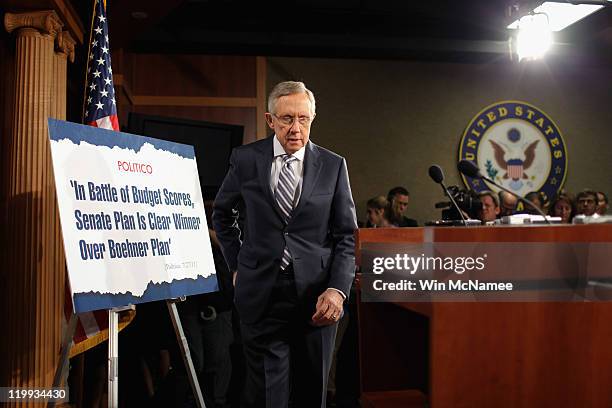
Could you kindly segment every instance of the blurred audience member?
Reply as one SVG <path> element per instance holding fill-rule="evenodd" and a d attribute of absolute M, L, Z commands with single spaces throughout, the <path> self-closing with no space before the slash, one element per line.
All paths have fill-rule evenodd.
<path fill-rule="evenodd" d="M 541 210 L 546 214 L 547 214 L 551 207 L 552 202 L 549 198 L 543 191 L 539 192 L 540 198 L 541 204 L 542 202 Z"/>
<path fill-rule="evenodd" d="M 596 212 L 600 215 L 607 215 L 608 205 L 609 204 L 607 195 L 604 192 L 601 191 L 597 192 L 597 208 Z"/>
<path fill-rule="evenodd" d="M 525 197 L 525 199 L 530 201 L 538 208 L 543 211 L 544 211 L 544 200 L 541 193 L 536 191 L 533 191 L 528 193 Z M 535 209 L 528 205 L 525 205 L 524 212 L 528 214 L 539 214 Z"/>
<path fill-rule="evenodd" d="M 549 215 L 556 217 L 560 217 L 562 219 L 562 223 L 571 223 L 574 216 L 576 212 L 574 201 L 569 193 L 560 192 L 557 197 L 553 202 L 551 208 L 550 206 Z"/>
<path fill-rule="evenodd" d="M 577 215 L 582 215 L 591 216 L 596 213 L 597 205 L 598 201 L 597 192 L 590 190 L 584 190 L 578 194 L 576 198 L 577 211 Z"/>
<path fill-rule="evenodd" d="M 495 221 L 495 220 L 500 212 L 500 208 L 497 195 L 490 191 L 484 191 L 479 194 L 479 198 L 482 206 L 479 212 L 479 218 L 483 224 L 489 222 Z"/>
<path fill-rule="evenodd" d="M 378 196 L 371 199 L 367 201 L 367 214 L 368 224 L 374 228 L 379 227 L 393 227 L 389 219 L 388 214 L 390 205 L 387 199 L 383 196 Z"/>
<path fill-rule="evenodd" d="M 510 193 L 503 191 L 498 192 L 498 197 L 500 205 L 500 210 L 499 217 L 505 216 L 509 216 L 514 214 L 516 210 L 518 202 L 518 198 Z"/>
<path fill-rule="evenodd" d="M 389 201 L 391 210 L 389 214 L 389 221 L 394 225 L 398 227 L 415 227 L 419 225 L 416 220 L 403 216 L 406 210 L 409 202 L 409 192 L 403 187 L 399 186 L 391 189 L 388 193 L 387 200 Z"/>

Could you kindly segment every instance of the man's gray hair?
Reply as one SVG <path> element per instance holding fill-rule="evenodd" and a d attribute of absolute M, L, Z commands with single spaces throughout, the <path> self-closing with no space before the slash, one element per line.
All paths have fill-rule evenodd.
<path fill-rule="evenodd" d="M 489 190 L 485 190 L 478 194 L 478 197 L 481 199 L 486 196 L 491 197 L 492 201 L 493 200 L 495 207 L 500 207 L 500 204 L 498 196 L 493 192 Z"/>
<path fill-rule="evenodd" d="M 303 93 L 306 94 L 310 102 L 312 114 L 314 115 L 316 111 L 316 107 L 314 94 L 307 88 L 303 82 L 291 81 L 286 81 L 277 84 L 272 90 L 268 98 L 268 112 L 275 113 L 276 106 L 278 99 L 284 96 Z"/>

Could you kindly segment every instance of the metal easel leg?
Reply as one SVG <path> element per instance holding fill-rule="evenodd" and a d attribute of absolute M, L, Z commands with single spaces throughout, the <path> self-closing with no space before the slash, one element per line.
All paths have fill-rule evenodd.
<path fill-rule="evenodd" d="M 68 367 L 68 359 L 71 343 L 75 332 L 78 319 L 76 315 L 72 313 L 69 321 L 63 336 L 59 362 L 54 375 L 53 388 L 59 388 L 61 385 L 62 379 L 66 377 L 66 371 Z M 56 404 L 56 400 L 50 400 L 47 405 L 48 408 L 53 408 Z"/>
<path fill-rule="evenodd" d="M 118 408 L 118 344 L 119 322 L 119 312 L 127 310 L 133 310 L 135 307 L 132 305 L 128 306 L 115 308 L 109 310 L 108 347 L 108 408 Z"/>
<path fill-rule="evenodd" d="M 183 296 L 181 299 L 175 299 L 167 300 L 167 304 L 169 312 L 175 331 L 179 345 L 187 371 L 189 381 L 199 408 L 206 408 L 206 407 L 190 353 L 188 343 L 185 335 L 182 326 L 176 305 L 176 302 L 185 300 Z"/>

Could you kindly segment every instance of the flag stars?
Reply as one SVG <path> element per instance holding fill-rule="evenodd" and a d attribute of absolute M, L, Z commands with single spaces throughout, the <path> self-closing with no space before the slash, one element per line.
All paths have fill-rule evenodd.
<path fill-rule="evenodd" d="M 87 76 L 89 82 L 86 87 L 87 92 L 84 109 L 87 122 L 95 121 L 103 118 L 109 115 L 116 115 L 116 104 L 111 65 L 111 55 L 107 24 L 109 19 L 105 14 L 102 4 L 107 1 L 94 0 L 96 4 L 94 7 L 95 11 L 90 41 L 90 48 L 88 53 Z"/>

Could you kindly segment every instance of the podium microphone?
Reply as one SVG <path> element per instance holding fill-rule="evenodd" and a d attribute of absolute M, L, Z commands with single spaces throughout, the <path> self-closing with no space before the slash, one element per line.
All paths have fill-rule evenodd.
<path fill-rule="evenodd" d="M 539 208 L 532 202 L 520 196 L 508 189 L 481 174 L 480 170 L 478 168 L 473 162 L 464 159 L 458 162 L 457 169 L 464 175 L 473 178 L 481 179 L 499 188 L 504 191 L 509 193 L 516 197 L 520 201 L 532 208 L 540 215 L 542 216 L 544 220 L 547 224 L 551 224 L 550 222 L 540 208 Z"/>
<path fill-rule="evenodd" d="M 466 226 L 466 220 L 461 210 L 453 197 L 449 192 L 443 181 L 444 181 L 444 175 L 442 170 L 440 166 L 434 164 L 434 165 L 430 166 L 428 171 L 430 176 L 435 183 L 440 184 L 445 193 L 449 198 L 451 202 L 454 207 L 458 212 L 462 220 L 464 226 Z"/>

